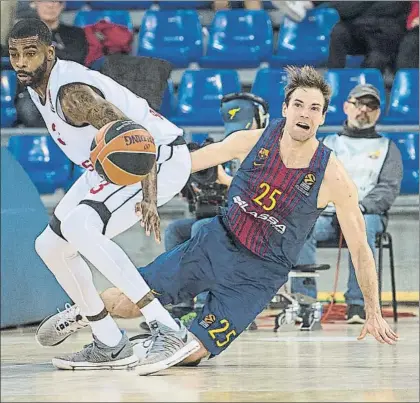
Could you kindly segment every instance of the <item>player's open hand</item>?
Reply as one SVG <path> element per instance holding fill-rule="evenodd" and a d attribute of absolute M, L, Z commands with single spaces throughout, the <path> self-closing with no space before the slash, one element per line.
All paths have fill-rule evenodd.
<path fill-rule="evenodd" d="M 398 335 L 392 330 L 388 324 L 383 318 L 381 314 L 372 314 L 367 316 L 367 318 L 360 334 L 357 340 L 363 340 L 368 333 L 372 335 L 375 339 L 381 343 L 394 344 L 398 341 Z"/>
<path fill-rule="evenodd" d="M 158 213 L 156 203 L 152 202 L 148 202 L 143 200 L 143 201 L 136 204 L 135 209 L 136 213 L 140 218 L 140 223 L 142 227 L 144 227 L 147 236 L 150 236 L 151 232 L 154 232 L 155 239 L 157 243 L 161 243 L 160 220 Z"/>

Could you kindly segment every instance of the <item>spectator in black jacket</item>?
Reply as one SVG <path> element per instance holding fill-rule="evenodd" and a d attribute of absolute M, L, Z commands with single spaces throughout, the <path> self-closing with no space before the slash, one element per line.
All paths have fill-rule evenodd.
<path fill-rule="evenodd" d="M 328 63 L 327 68 L 344 68 L 346 64 L 346 55 L 365 55 L 362 67 L 379 69 L 385 72 L 385 68 L 394 66 L 399 44 L 405 32 L 405 24 L 410 8 L 410 3 L 402 1 L 333 1 L 322 3 L 323 6 L 335 8 L 338 12 L 341 20 L 332 29 Z"/>
<path fill-rule="evenodd" d="M 57 57 L 64 60 L 69 60 L 84 64 L 88 51 L 88 44 L 85 35 L 84 30 L 78 27 L 70 26 L 60 23 L 60 16 L 65 7 L 65 2 L 61 1 L 35 1 L 35 5 L 38 16 L 44 23 L 46 23 L 52 32 Z"/>

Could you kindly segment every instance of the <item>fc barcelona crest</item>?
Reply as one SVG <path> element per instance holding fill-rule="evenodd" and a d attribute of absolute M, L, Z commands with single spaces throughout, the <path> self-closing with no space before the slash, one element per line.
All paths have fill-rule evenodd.
<path fill-rule="evenodd" d="M 262 148 L 258 151 L 256 160 L 254 162 L 254 166 L 258 166 L 263 164 L 268 157 L 270 152 L 269 150 L 265 148 Z"/>

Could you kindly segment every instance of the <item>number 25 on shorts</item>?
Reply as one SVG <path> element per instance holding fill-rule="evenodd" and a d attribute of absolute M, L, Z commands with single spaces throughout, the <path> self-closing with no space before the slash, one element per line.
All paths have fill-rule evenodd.
<path fill-rule="evenodd" d="M 235 337 L 237 335 L 235 330 L 231 330 L 228 332 L 230 325 L 229 321 L 225 319 L 223 319 L 219 321 L 222 326 L 222 327 L 210 330 L 208 332 L 211 338 L 214 339 L 219 338 L 215 342 L 215 344 L 219 347 L 223 347 L 229 343 L 230 341 L 231 343 L 231 338 Z M 216 335 L 220 333 L 225 333 L 224 337 L 224 341 L 219 339 L 222 335 L 221 334 L 218 338 Z"/>

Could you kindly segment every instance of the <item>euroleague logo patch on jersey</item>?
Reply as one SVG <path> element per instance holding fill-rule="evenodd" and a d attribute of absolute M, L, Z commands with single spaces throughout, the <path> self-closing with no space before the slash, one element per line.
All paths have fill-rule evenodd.
<path fill-rule="evenodd" d="M 302 193 L 307 196 L 309 196 L 309 193 L 316 182 L 316 178 L 315 174 L 311 173 L 307 173 L 304 177 L 299 184 L 295 185 L 295 188 Z"/>
<path fill-rule="evenodd" d="M 205 329 L 206 329 L 213 324 L 216 320 L 216 318 L 214 314 L 207 314 L 202 321 L 199 322 L 199 325 Z"/>
<path fill-rule="evenodd" d="M 265 148 L 262 148 L 258 151 L 257 156 L 254 162 L 254 166 L 259 166 L 263 165 L 267 158 L 268 158 L 270 150 L 269 152 L 269 150 Z"/>

